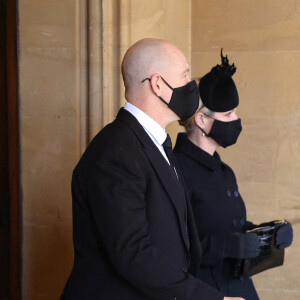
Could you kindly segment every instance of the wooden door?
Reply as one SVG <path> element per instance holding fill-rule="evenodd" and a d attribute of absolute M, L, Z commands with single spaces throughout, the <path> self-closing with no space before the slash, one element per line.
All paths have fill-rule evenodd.
<path fill-rule="evenodd" d="M 20 231 L 20 226 L 21 222 L 20 218 L 19 175 L 19 129 L 18 106 L 18 83 L 17 60 L 17 4 L 15 0 L 0 0 L 0 300 L 19 300 L 21 292 L 20 277 Z"/>

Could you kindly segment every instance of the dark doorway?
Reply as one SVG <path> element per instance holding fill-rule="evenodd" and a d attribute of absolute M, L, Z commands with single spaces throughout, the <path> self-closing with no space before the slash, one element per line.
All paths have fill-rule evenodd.
<path fill-rule="evenodd" d="M 0 246 L 0 300 L 19 300 L 21 295 L 20 248 L 21 243 L 20 232 L 20 205 L 19 170 L 19 128 L 18 105 L 18 80 L 17 57 L 17 2 L 14 0 L 0 0 Z"/>

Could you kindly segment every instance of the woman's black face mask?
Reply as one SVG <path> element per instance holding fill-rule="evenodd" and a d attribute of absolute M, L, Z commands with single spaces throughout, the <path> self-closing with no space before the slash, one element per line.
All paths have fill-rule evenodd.
<path fill-rule="evenodd" d="M 165 83 L 173 92 L 169 103 L 165 101 L 162 97 L 159 97 L 161 101 L 163 101 L 180 119 L 180 120 L 184 121 L 193 116 L 197 109 L 199 105 L 199 90 L 197 85 L 194 80 L 181 87 L 175 88 L 171 87 L 163 77 L 161 77 Z M 142 82 L 146 80 L 150 80 L 150 78 L 145 78 Z"/>
<path fill-rule="evenodd" d="M 208 117 L 214 119 L 214 121 L 211 129 L 208 135 L 204 130 L 200 128 L 207 136 L 212 138 L 214 140 L 221 146 L 225 148 L 228 146 L 235 144 L 242 130 L 241 119 L 239 119 L 232 121 L 226 122 L 218 120 L 206 115 Z"/>

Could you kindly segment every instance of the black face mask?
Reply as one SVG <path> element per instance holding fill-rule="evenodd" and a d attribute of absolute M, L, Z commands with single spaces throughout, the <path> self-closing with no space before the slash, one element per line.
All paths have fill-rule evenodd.
<path fill-rule="evenodd" d="M 193 116 L 197 109 L 199 105 L 199 90 L 195 80 L 191 81 L 185 85 L 177 88 L 173 88 L 161 77 L 165 83 L 173 92 L 169 103 L 168 104 L 162 97 L 158 97 L 179 117 L 182 122 Z M 150 81 L 150 78 L 147 78 L 142 81 L 143 83 L 146 79 Z"/>
<path fill-rule="evenodd" d="M 215 120 L 210 131 L 208 135 L 204 130 L 200 128 L 207 136 L 212 138 L 213 139 L 221 146 L 225 148 L 228 146 L 235 144 L 242 130 L 241 119 L 233 120 L 235 121 L 226 122 L 211 118 Z M 206 115 L 206 116 L 210 118 L 212 117 L 210 117 Z"/>

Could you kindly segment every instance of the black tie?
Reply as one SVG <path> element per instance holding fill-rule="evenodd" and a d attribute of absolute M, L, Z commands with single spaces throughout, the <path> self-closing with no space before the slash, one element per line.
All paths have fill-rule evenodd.
<path fill-rule="evenodd" d="M 167 133 L 167 136 L 163 144 L 162 144 L 166 154 L 170 163 L 170 165 L 173 169 L 176 175 L 177 179 L 179 179 L 176 169 L 175 164 L 175 158 L 172 149 L 172 143 L 169 135 Z"/>

